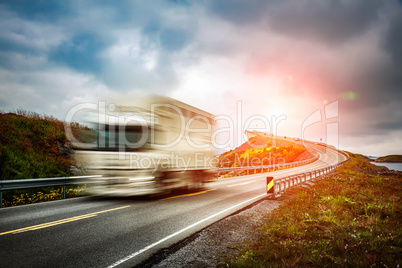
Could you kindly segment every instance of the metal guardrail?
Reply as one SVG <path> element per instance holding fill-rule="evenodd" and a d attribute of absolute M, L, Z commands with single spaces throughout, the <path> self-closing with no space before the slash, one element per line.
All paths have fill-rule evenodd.
<path fill-rule="evenodd" d="M 307 181 L 329 173 L 341 166 L 349 160 L 350 156 L 346 153 L 342 151 L 337 151 L 339 152 L 347 157 L 347 159 L 337 164 L 322 168 L 312 171 L 301 173 L 280 178 L 272 180 L 274 184 L 273 187 L 273 196 L 274 198 L 278 197 L 286 192 L 289 188 L 297 185 L 306 183 Z M 268 188 L 267 191 L 268 194 Z"/>
<path fill-rule="evenodd" d="M 230 173 L 237 170 L 236 175 L 237 176 L 241 175 L 241 171 L 247 171 L 247 172 L 246 176 L 250 174 L 250 170 L 254 170 L 254 174 L 255 174 L 257 170 L 261 170 L 261 173 L 264 173 L 264 169 L 266 173 L 267 172 L 283 169 L 301 166 L 304 165 L 309 164 L 317 160 L 318 160 L 319 156 L 317 154 L 316 156 L 310 159 L 296 162 L 277 164 L 272 165 L 250 166 L 237 167 L 225 168 L 221 168 L 213 170 L 217 173 L 216 175 L 218 179 L 220 175 L 220 174 L 226 172 L 228 172 L 228 177 L 230 177 Z"/>
<path fill-rule="evenodd" d="M 62 198 L 65 199 L 66 197 L 66 185 L 74 185 L 95 183 L 97 181 L 89 180 L 88 179 L 98 178 L 102 176 L 97 175 L 95 176 L 84 176 L 66 177 L 46 178 L 34 179 L 12 180 L 0 180 L 0 209 L 2 206 L 3 191 L 12 190 L 33 188 L 48 187 L 52 187 L 63 186 L 63 194 Z"/>

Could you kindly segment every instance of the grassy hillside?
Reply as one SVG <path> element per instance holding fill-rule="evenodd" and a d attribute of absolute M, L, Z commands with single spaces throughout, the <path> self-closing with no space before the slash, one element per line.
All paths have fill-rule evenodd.
<path fill-rule="evenodd" d="M 44 115 L 40 115 L 36 113 L 19 110 L 15 113 L 0 113 L 0 180 L 8 180 L 37 178 L 67 176 L 71 175 L 70 172 L 71 161 L 70 156 L 73 148 L 66 138 L 63 122 L 50 116 Z M 88 132 L 91 132 L 86 128 L 77 124 L 73 124 L 72 131 L 85 139 Z"/>
<path fill-rule="evenodd" d="M 73 161 L 70 157 L 73 148 L 68 141 L 65 134 L 63 122 L 52 117 L 35 113 L 20 110 L 15 113 L 0 113 L 0 180 L 9 180 L 51 177 L 70 176 L 70 167 Z M 62 195 L 62 190 L 58 187 L 49 187 L 45 188 L 37 188 L 5 191 L 3 194 L 3 206 L 5 207 L 61 199 Z M 94 132 L 87 128 L 78 124 L 73 124 L 72 127 L 73 132 L 78 139 L 82 141 L 89 141 L 94 138 Z M 79 186 L 72 186 L 67 189 L 66 193 L 67 197 L 73 197 L 81 195 L 85 187 Z"/>
<path fill-rule="evenodd" d="M 314 156 L 303 147 L 287 141 L 280 140 L 267 136 L 258 135 L 253 137 L 252 137 L 246 142 L 233 150 L 231 150 L 220 155 L 218 166 L 221 167 L 257 166 L 262 165 L 270 165 L 280 163 L 286 163 L 308 159 Z"/>
<path fill-rule="evenodd" d="M 258 232 L 260 237 L 258 242 L 241 251 L 236 259 L 228 260 L 230 267 L 369 267 L 373 266 L 386 267 L 398 267 L 402 262 L 402 230 L 401 219 L 402 177 L 401 173 L 388 174 L 383 172 L 388 170 L 363 160 L 359 155 L 352 155 L 351 160 L 343 166 L 337 169 L 337 172 L 315 181 L 315 185 L 308 187 L 299 187 L 289 190 L 285 196 L 281 197 L 282 203 L 278 209 L 266 215 Z"/>
<path fill-rule="evenodd" d="M 355 158 L 369 162 L 370 162 L 374 161 L 370 158 L 366 156 L 360 154 L 356 154 L 349 152 L 347 152 L 348 154 L 355 157 Z"/>
<path fill-rule="evenodd" d="M 397 163 L 402 163 L 402 155 L 390 155 L 386 156 L 380 157 L 375 160 L 375 162 L 380 162 Z"/>
<path fill-rule="evenodd" d="M 0 179 L 5 180 L 22 179 L 61 176 L 68 176 L 70 164 L 68 156 L 68 145 L 64 130 L 63 123 L 55 118 L 47 116 L 40 116 L 39 114 L 22 111 L 15 113 L 0 113 Z"/>

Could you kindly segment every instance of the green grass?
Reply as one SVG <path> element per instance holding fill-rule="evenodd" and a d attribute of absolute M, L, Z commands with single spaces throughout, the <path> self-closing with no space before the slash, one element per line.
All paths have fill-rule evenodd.
<path fill-rule="evenodd" d="M 289 191 L 287 195 L 281 198 L 283 202 L 278 209 L 266 215 L 263 226 L 259 229 L 260 239 L 254 245 L 249 246 L 238 255 L 237 259 L 227 260 L 231 267 L 367 267 L 371 266 L 388 267 L 396 267 L 402 263 L 401 218 L 401 195 L 402 175 L 388 176 L 376 176 L 376 166 L 352 156 L 350 161 L 342 167 L 334 174 L 317 181 L 313 187 L 307 188 L 298 187 Z"/>

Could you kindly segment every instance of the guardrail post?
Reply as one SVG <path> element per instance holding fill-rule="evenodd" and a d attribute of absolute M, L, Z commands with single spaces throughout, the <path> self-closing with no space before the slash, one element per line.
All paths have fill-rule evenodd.
<path fill-rule="evenodd" d="M 63 199 L 66 199 L 66 185 L 63 185 Z"/>
<path fill-rule="evenodd" d="M 2 208 L 2 203 L 3 191 L 0 191 L 0 208 Z"/>

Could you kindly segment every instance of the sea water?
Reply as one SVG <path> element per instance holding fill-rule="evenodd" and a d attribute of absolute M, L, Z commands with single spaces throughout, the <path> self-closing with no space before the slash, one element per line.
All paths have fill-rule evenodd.
<path fill-rule="evenodd" d="M 391 163 L 375 162 L 370 162 L 378 166 L 384 166 L 390 169 L 391 170 L 395 170 L 402 171 L 402 163 Z"/>

